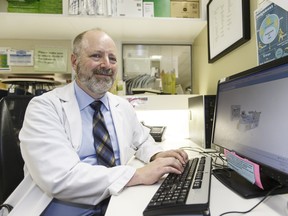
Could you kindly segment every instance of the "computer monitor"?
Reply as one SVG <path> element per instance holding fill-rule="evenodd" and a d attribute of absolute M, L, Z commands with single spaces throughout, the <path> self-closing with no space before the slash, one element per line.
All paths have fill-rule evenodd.
<path fill-rule="evenodd" d="M 260 180 L 262 182 L 264 189 L 262 189 L 241 176 L 239 170 L 232 167 L 221 169 L 216 169 L 212 172 L 221 182 L 242 196 L 248 198 L 263 196 L 272 188 L 277 185 L 282 185 L 281 189 L 276 190 L 273 194 L 280 193 L 287 193 L 288 179 L 288 114 L 287 110 L 288 106 L 288 57 L 284 57 L 239 73 L 221 80 L 218 83 L 217 93 L 216 97 L 214 121 L 212 135 L 212 145 L 222 152 L 223 149 L 227 152 L 234 154 L 259 166 Z"/>
<path fill-rule="evenodd" d="M 198 145 L 204 148 L 211 148 L 211 135 L 213 123 L 214 110 L 215 102 L 215 95 L 198 95 L 190 98 L 188 98 L 188 105 L 190 113 L 189 124 L 189 136 L 192 141 Z"/>

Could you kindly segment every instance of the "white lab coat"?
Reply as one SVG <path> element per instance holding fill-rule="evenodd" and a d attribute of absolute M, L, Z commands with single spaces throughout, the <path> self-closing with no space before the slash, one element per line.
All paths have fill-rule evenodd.
<path fill-rule="evenodd" d="M 149 134 L 149 130 L 141 125 L 137 119 L 135 111 L 128 101 L 110 93 L 107 93 L 113 120 L 115 127 L 119 145 L 120 153 L 121 165 L 111 168 L 107 168 L 99 166 L 94 166 L 81 162 L 77 153 L 81 145 L 82 137 L 82 126 L 81 117 L 72 82 L 72 83 L 60 88 L 57 88 L 40 96 L 34 97 L 29 104 L 26 111 L 24 123 L 19 135 L 21 143 L 20 145 L 23 158 L 25 162 L 25 178 L 19 186 L 5 202 L 15 207 L 9 215 L 28 215 L 30 216 L 39 215 L 49 203 L 53 197 L 71 202 L 95 205 L 105 198 L 110 195 L 117 195 L 125 186 L 135 172 L 135 168 L 125 165 L 134 155 L 144 162 L 148 163 L 152 155 L 162 150 L 159 146 L 155 145 L 153 138 Z"/>

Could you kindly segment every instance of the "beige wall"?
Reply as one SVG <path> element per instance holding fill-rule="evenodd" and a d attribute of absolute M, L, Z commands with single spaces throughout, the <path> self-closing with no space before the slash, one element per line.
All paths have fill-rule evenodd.
<path fill-rule="evenodd" d="M 1 39 L 0 42 L 0 47 L 8 47 L 12 49 L 35 50 L 35 48 L 40 47 L 40 48 L 51 47 L 62 48 L 67 50 L 67 70 L 69 74 L 71 70 L 70 60 L 71 46 L 71 41 L 67 40 L 31 40 L 15 40 Z M 11 66 L 11 73 L 34 73 L 34 66 L 27 66 L 23 67 L 15 66 Z"/>
<path fill-rule="evenodd" d="M 36 78 L 44 77 L 49 78 L 55 78 L 53 79 L 62 83 L 69 82 L 71 79 L 71 67 L 70 60 L 71 46 L 71 42 L 68 40 L 20 40 L 0 39 L 0 47 L 7 47 L 12 49 L 27 50 L 35 50 L 35 48 L 39 47 L 43 48 L 48 47 L 55 47 L 60 48 L 67 49 L 67 56 L 68 54 L 67 63 L 67 72 L 60 72 L 55 74 L 49 71 L 45 72 L 38 72 L 34 70 L 34 66 L 11 66 L 11 71 L 0 71 L 0 80 L 10 77 L 22 77 L 29 76 Z M 0 82 L 0 89 L 5 89 L 9 88 L 9 85 L 1 84 Z"/>
<path fill-rule="evenodd" d="M 207 32 L 207 28 L 206 26 L 196 39 L 193 44 L 192 59 L 192 65 L 193 75 L 192 79 L 193 83 L 193 93 L 198 94 L 215 94 L 218 80 L 222 78 L 230 75 L 235 74 L 244 70 L 257 66 L 257 56 L 255 31 L 254 18 L 254 11 L 257 7 L 257 1 L 252 0 L 254 1 L 250 1 L 250 12 L 251 34 L 251 38 L 250 40 L 228 54 L 213 63 L 208 63 L 208 55 Z"/>

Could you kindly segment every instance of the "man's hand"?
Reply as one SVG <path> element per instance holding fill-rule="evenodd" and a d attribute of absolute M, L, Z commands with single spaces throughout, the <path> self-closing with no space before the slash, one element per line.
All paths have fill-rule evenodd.
<path fill-rule="evenodd" d="M 152 161 L 156 159 L 157 158 L 173 157 L 177 159 L 184 165 L 186 164 L 188 160 L 188 156 L 186 152 L 184 150 L 180 149 L 175 149 L 177 150 L 171 150 L 160 152 L 152 156 L 150 161 Z"/>
<path fill-rule="evenodd" d="M 142 184 L 148 185 L 156 183 L 162 176 L 168 173 L 173 173 L 180 174 L 184 171 L 184 166 L 188 160 L 188 156 L 186 152 L 183 150 L 178 149 L 180 150 L 172 150 L 160 152 L 156 154 L 151 158 L 151 162 L 149 163 L 143 167 L 137 169 L 134 175 L 130 181 L 128 182 L 127 186 L 130 186 Z"/>

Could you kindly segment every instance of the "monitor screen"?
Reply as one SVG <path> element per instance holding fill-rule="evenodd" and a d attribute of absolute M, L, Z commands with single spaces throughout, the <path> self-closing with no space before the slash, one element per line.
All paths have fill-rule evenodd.
<path fill-rule="evenodd" d="M 256 67 L 219 81 L 216 100 L 214 122 L 212 144 L 235 153 L 243 158 L 250 160 L 260 165 L 261 178 L 264 182 L 268 179 L 272 179 L 284 185 L 288 185 L 288 114 L 287 110 L 288 104 L 287 96 L 288 90 L 288 58 L 281 59 Z M 254 193 L 250 196 L 257 196 Z M 229 182 L 230 186 L 234 183 Z"/>

